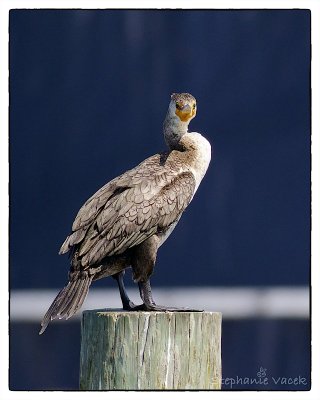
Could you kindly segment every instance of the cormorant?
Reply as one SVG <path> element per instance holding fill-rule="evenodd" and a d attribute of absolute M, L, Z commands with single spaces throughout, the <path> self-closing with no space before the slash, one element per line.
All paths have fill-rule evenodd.
<path fill-rule="evenodd" d="M 188 132 L 188 124 L 196 115 L 196 100 L 191 94 L 185 93 L 178 94 L 173 93 L 163 127 L 165 140 L 169 151 L 151 156 L 134 168 L 117 177 L 105 185 L 86 201 L 78 213 L 72 226 L 72 231 L 62 245 L 59 254 L 70 252 L 71 264 L 66 286 L 59 292 L 42 320 L 40 334 L 44 332 L 49 322 L 56 318 L 69 318 L 80 308 L 84 301 L 92 281 L 111 276 L 117 280 L 123 307 L 127 310 L 145 310 L 149 311 L 186 310 L 156 305 L 153 299 L 150 284 L 150 277 L 153 271 L 158 250 L 176 226 L 183 212 L 191 201 L 209 165 L 211 157 L 211 145 L 200 133 Z M 126 292 L 123 281 L 124 270 L 128 267 L 132 268 L 134 281 L 138 284 L 143 304 L 136 306 L 131 302 Z"/>

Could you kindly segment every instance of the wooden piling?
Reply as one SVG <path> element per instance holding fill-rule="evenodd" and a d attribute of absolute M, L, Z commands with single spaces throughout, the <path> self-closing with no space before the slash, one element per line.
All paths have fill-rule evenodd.
<path fill-rule="evenodd" d="M 80 366 L 80 389 L 85 390 L 184 390 L 221 389 L 221 312 L 129 312 L 121 310 L 90 310 L 83 312 Z"/>

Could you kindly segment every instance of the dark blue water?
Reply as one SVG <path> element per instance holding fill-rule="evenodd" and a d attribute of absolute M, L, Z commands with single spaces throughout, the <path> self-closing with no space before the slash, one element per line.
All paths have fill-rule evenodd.
<path fill-rule="evenodd" d="M 166 148 L 162 136 L 162 124 L 172 92 L 189 91 L 198 99 L 198 116 L 192 121 L 191 130 L 201 131 L 213 145 L 213 160 L 197 194 L 169 241 L 161 248 L 153 280 L 155 285 L 294 285 L 307 284 L 309 280 L 310 250 L 310 109 L 309 94 L 310 40 L 310 15 L 308 11 L 89 11 L 15 10 L 10 13 L 10 232 L 11 288 L 60 287 L 66 278 L 68 262 L 66 257 L 57 257 L 58 249 L 70 230 L 73 219 L 83 202 L 106 182 L 150 155 Z"/>
<path fill-rule="evenodd" d="M 307 320 L 282 319 L 249 319 L 247 320 L 227 320 L 223 322 L 222 331 L 222 353 L 223 389 L 228 390 L 310 390 L 310 371 L 309 324 Z M 41 336 L 38 335 L 39 325 L 32 323 L 11 323 L 10 356 L 10 390 L 78 390 L 79 383 L 80 322 L 76 322 L 55 324 Z M 262 367 L 265 375 L 263 379 L 256 376 Z M 256 383 L 245 384 L 246 378 L 250 380 L 256 379 Z M 298 378 L 295 384 L 294 378 Z"/>

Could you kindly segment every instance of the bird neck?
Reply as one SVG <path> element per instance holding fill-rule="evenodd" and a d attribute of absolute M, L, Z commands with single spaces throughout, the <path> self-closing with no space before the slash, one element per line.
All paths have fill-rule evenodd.
<path fill-rule="evenodd" d="M 163 126 L 164 135 L 165 141 L 170 150 L 184 150 L 179 142 L 184 134 L 185 135 L 188 131 L 188 127 L 189 123 L 181 121 L 178 117 L 170 115 L 168 113 L 165 119 Z"/>

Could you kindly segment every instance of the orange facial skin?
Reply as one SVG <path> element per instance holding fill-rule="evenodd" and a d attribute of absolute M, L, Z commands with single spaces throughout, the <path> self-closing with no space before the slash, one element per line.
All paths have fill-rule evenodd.
<path fill-rule="evenodd" d="M 193 118 L 196 114 L 196 107 L 190 107 L 190 105 L 189 104 L 182 106 L 178 103 L 177 102 L 177 107 L 175 112 L 178 117 L 179 117 L 181 121 L 186 122 Z"/>

